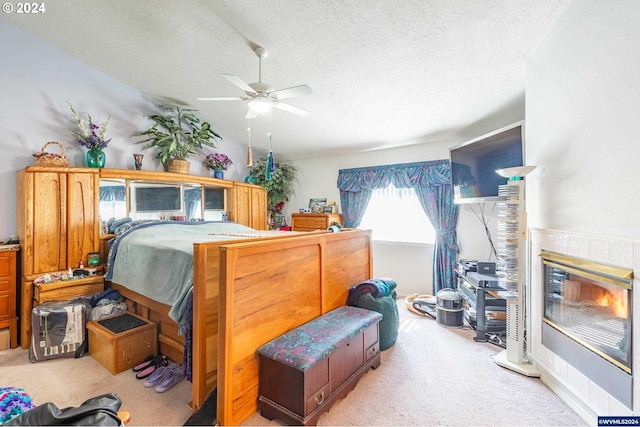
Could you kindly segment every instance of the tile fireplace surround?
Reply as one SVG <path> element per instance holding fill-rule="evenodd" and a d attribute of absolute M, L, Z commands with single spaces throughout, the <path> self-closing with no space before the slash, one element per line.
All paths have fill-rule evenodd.
<path fill-rule="evenodd" d="M 542 381 L 576 411 L 589 425 L 597 425 L 597 416 L 630 416 L 640 414 L 640 381 L 633 381 L 632 410 L 623 404 L 558 355 L 542 344 L 543 287 L 544 273 L 540 255 L 541 251 L 549 251 L 564 255 L 627 268 L 634 270 L 632 298 L 632 312 L 640 314 L 640 292 L 634 292 L 640 289 L 640 239 L 612 236 L 592 235 L 541 229 L 529 229 L 529 284 L 530 289 L 529 338 L 529 352 L 536 366 L 540 369 Z M 640 349 L 638 345 L 640 338 L 637 332 L 640 328 L 634 328 L 632 348 L 632 364 L 635 368 L 634 377 L 640 372 Z"/>

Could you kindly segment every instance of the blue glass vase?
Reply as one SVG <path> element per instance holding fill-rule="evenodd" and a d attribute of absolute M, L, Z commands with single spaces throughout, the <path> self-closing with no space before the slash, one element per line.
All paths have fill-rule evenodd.
<path fill-rule="evenodd" d="M 222 169 L 214 169 L 212 174 L 213 178 L 222 179 L 224 179 L 224 170 Z"/>
<path fill-rule="evenodd" d="M 93 168 L 104 168 L 106 156 L 103 150 L 99 148 L 92 148 L 87 151 L 87 163 L 88 167 Z"/>

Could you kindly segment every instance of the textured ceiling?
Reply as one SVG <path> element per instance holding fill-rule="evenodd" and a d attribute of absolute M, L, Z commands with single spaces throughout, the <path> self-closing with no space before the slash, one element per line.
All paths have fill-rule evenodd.
<path fill-rule="evenodd" d="M 145 93 L 158 98 L 173 99 L 199 109 L 202 117 L 229 138 L 246 143 L 248 122 L 244 117 L 248 106 L 242 101 L 198 102 L 197 97 L 242 96 L 242 91 L 220 76 L 224 73 L 234 74 L 248 83 L 258 81 L 258 59 L 252 49 L 257 44 L 267 49 L 268 55 L 262 62 L 262 80 L 277 89 L 308 83 L 314 94 L 287 100 L 290 104 L 312 111 L 303 117 L 279 110 L 251 121 L 252 136 L 271 131 L 280 155 L 292 160 L 322 155 L 441 141 L 470 134 L 473 124 L 509 110 L 524 111 L 525 60 L 573 0 L 152 0 L 57 0 L 45 3 L 47 12 L 39 15 L 4 14 L 3 18 L 88 64 Z"/>

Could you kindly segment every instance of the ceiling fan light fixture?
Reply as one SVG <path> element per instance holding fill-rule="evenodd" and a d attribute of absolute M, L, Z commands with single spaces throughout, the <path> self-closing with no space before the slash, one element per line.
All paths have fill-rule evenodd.
<path fill-rule="evenodd" d="M 265 99 L 260 98 L 256 98 L 248 101 L 249 108 L 250 108 L 254 111 L 259 114 L 263 114 L 268 112 L 270 111 L 272 107 L 271 102 Z"/>

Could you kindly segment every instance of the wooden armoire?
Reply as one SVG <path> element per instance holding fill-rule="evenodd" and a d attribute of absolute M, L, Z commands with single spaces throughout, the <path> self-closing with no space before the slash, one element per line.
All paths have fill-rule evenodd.
<path fill-rule="evenodd" d="M 30 337 L 30 320 L 31 313 L 29 301 L 33 298 L 33 281 L 44 274 L 65 271 L 69 268 L 76 268 L 80 261 L 87 263 L 86 257 L 89 252 L 98 252 L 100 243 L 98 201 L 99 170 L 90 168 L 72 168 L 31 166 L 17 172 L 17 232 L 22 251 L 21 282 L 21 297 L 22 301 L 20 313 L 21 326 L 20 341 L 23 348 L 28 348 Z"/>

